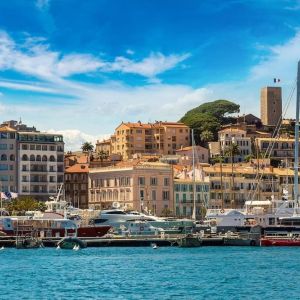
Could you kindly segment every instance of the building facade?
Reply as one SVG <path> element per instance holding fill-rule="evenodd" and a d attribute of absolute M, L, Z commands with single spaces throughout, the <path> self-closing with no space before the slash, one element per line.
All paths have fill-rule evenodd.
<path fill-rule="evenodd" d="M 194 188 L 195 190 L 196 196 L 195 200 L 196 204 L 196 219 L 202 218 L 205 211 L 209 204 L 209 197 L 210 193 L 209 188 L 209 180 L 210 179 L 206 178 L 202 180 L 196 179 L 194 184 L 193 179 L 174 179 L 174 199 L 175 215 L 178 217 L 192 217 L 193 213 L 194 203 Z"/>
<path fill-rule="evenodd" d="M 88 195 L 89 197 L 88 188 L 88 181 L 89 165 L 86 163 L 77 163 L 65 169 L 65 200 L 73 206 L 82 209 L 88 209 Z"/>
<path fill-rule="evenodd" d="M 180 149 L 176 150 L 176 153 L 179 157 L 179 164 L 182 165 L 192 165 L 193 163 L 193 146 L 188 146 L 190 147 L 184 147 Z M 208 149 L 201 146 L 194 146 L 194 155 L 195 159 L 194 158 L 195 163 L 208 163 L 209 161 L 209 151 Z"/>
<path fill-rule="evenodd" d="M 261 89 L 261 98 L 260 102 L 261 108 L 261 120 L 263 125 L 272 126 L 276 126 L 281 119 L 282 115 L 282 94 L 281 87 L 265 87 Z"/>
<path fill-rule="evenodd" d="M 0 171 L 1 187 L 2 191 L 16 192 L 20 195 L 30 195 L 42 200 L 48 199 L 49 196 L 57 193 L 58 186 L 64 182 L 64 144 L 62 135 L 44 133 L 38 131 L 33 127 L 28 127 L 24 124 L 14 121 L 6 121 L 0 127 L 0 156 L 1 160 Z"/>
<path fill-rule="evenodd" d="M 144 162 L 129 162 L 121 163 L 113 167 L 99 168 L 91 168 L 89 172 L 89 206 L 92 208 L 103 209 L 113 207 L 117 202 L 117 205 L 126 208 L 151 213 L 157 215 L 162 215 L 167 211 L 173 212 L 173 199 L 172 168 L 169 164 Z"/>
<path fill-rule="evenodd" d="M 219 165 L 221 164 L 216 164 L 215 166 L 203 167 L 204 174 L 209 177 L 210 183 L 210 195 L 209 208 L 215 209 L 228 208 L 243 208 L 246 200 L 270 200 L 273 195 L 277 199 L 281 199 L 281 191 L 279 179 L 274 172 L 273 167 L 257 169 L 257 167 L 249 165 L 236 165 L 233 167 L 227 164 Z"/>
<path fill-rule="evenodd" d="M 182 123 L 172 122 L 158 122 L 145 124 L 140 122 L 135 123 L 121 123 L 116 129 L 114 134 L 111 139 L 112 147 L 111 145 L 112 153 L 121 154 L 124 160 L 132 158 L 134 154 L 140 153 L 143 154 L 147 154 L 166 155 L 175 154 L 176 150 L 190 145 L 190 131 L 188 127 Z"/>

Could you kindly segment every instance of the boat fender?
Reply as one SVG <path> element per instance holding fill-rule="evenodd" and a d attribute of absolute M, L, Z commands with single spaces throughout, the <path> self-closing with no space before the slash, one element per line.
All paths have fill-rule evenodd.
<path fill-rule="evenodd" d="M 222 210 L 219 212 L 223 214 L 225 212 L 224 209 L 220 209 Z"/>
<path fill-rule="evenodd" d="M 250 246 L 256 246 L 256 241 L 255 240 L 251 240 L 250 242 Z"/>
<path fill-rule="evenodd" d="M 140 228 L 140 231 L 144 231 L 144 227 L 142 225 Z"/>

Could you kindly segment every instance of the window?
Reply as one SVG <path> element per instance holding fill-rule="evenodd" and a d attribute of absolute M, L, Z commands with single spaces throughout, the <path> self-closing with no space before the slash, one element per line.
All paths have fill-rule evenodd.
<path fill-rule="evenodd" d="M 7 155 L 6 154 L 2 154 L 1 157 L 1 161 L 7 161 Z"/>
<path fill-rule="evenodd" d="M 151 177 L 150 180 L 150 184 L 153 185 L 157 185 L 157 178 L 155 177 Z"/>
<path fill-rule="evenodd" d="M 28 145 L 26 144 L 22 144 L 22 150 L 28 150 Z"/>
<path fill-rule="evenodd" d="M 41 150 L 41 145 L 36 145 L 36 150 Z"/>
<path fill-rule="evenodd" d="M 176 203 L 179 203 L 179 195 L 180 194 L 176 193 Z"/>
<path fill-rule="evenodd" d="M 155 201 L 156 201 L 156 190 L 152 190 L 152 200 Z"/>
<path fill-rule="evenodd" d="M 30 145 L 30 150 L 35 150 L 35 145 L 33 144 Z"/>
<path fill-rule="evenodd" d="M 7 144 L 0 144 L 0 150 L 7 150 Z"/>
<path fill-rule="evenodd" d="M 14 145 L 12 144 L 10 144 L 9 147 L 10 150 L 13 150 L 14 149 Z"/>
<path fill-rule="evenodd" d="M 180 185 L 179 184 L 175 184 L 175 191 L 178 192 L 180 191 Z"/>
<path fill-rule="evenodd" d="M 163 191 L 162 194 L 163 197 L 162 197 L 164 201 L 170 200 L 169 199 L 169 191 Z"/>
<path fill-rule="evenodd" d="M 169 178 L 164 178 L 164 186 L 169 186 Z"/>
<path fill-rule="evenodd" d="M 0 164 L 0 171 L 4 170 L 8 170 L 8 165 L 6 164 Z"/>
<path fill-rule="evenodd" d="M 144 198 L 144 190 L 140 190 L 140 198 L 143 202 Z"/>
<path fill-rule="evenodd" d="M 138 180 L 138 184 L 141 185 L 145 185 L 145 177 L 139 177 Z"/>
<path fill-rule="evenodd" d="M 42 151 L 47 151 L 47 145 L 42 145 Z"/>

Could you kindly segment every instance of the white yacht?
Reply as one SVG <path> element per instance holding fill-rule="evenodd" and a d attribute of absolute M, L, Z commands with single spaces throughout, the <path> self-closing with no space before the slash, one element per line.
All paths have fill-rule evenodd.
<path fill-rule="evenodd" d="M 124 226 L 128 227 L 128 223 L 136 221 L 146 221 L 154 227 L 158 228 L 162 228 L 170 233 L 178 233 L 184 231 L 189 231 L 193 229 L 194 225 L 194 221 L 189 219 L 183 219 L 163 218 L 145 214 L 135 211 L 127 211 L 120 209 L 110 209 L 101 211 L 98 217 L 91 219 L 91 223 L 95 225 L 109 225 L 113 227 L 117 232 Z"/>

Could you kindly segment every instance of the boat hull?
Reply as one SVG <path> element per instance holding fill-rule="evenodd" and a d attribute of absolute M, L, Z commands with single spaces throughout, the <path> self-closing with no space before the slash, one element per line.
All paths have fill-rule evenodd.
<path fill-rule="evenodd" d="M 260 242 L 261 244 L 261 246 L 278 246 L 282 247 L 287 246 L 300 246 L 300 240 L 298 239 L 272 239 L 262 238 Z"/>
<path fill-rule="evenodd" d="M 23 230 L 19 230 L 18 232 L 11 230 L 2 230 L 6 235 L 11 236 L 19 235 L 20 236 L 25 236 L 32 233 L 34 231 L 36 235 L 43 238 L 49 237 L 64 237 L 66 234 L 66 229 L 64 228 L 34 228 L 36 229 L 29 228 L 31 229 Z M 111 226 L 106 225 L 108 226 L 92 226 L 80 227 L 76 229 L 78 230 L 72 229 L 67 229 L 67 234 L 70 235 L 75 235 L 80 238 L 99 237 L 101 237 L 105 235 L 110 230 Z"/>

